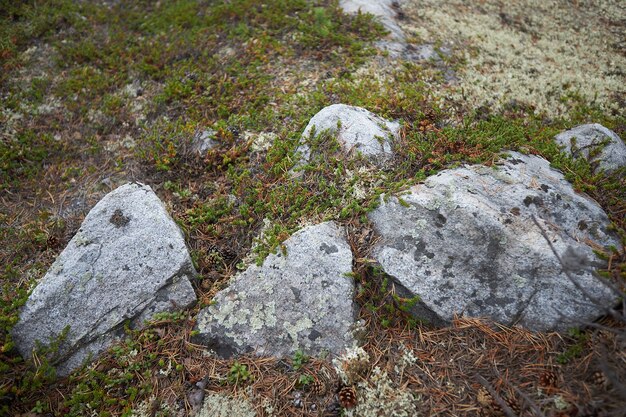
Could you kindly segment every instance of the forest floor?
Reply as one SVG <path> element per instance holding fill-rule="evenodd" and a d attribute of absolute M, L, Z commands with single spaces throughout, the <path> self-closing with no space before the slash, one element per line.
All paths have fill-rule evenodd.
<path fill-rule="evenodd" d="M 518 1 L 404 0 L 399 22 L 411 43 L 435 45 L 440 59 L 422 62 L 394 60 L 371 45 L 386 36 L 384 28 L 367 15 L 346 16 L 335 2 L 295 0 L 151 1 L 0 0 L 0 360 L 0 415 L 147 416 L 189 415 L 199 383 L 216 407 L 239 403 L 232 415 L 472 415 L 618 416 L 626 407 L 626 360 L 623 323 L 605 320 L 604 329 L 578 328 L 565 333 L 535 333 L 478 319 L 458 318 L 450 328 L 437 329 L 411 320 L 394 302 L 393 292 L 367 263 L 369 226 L 365 215 L 382 195 L 399 191 L 441 170 L 465 163 L 492 164 L 502 148 L 540 155 L 564 172 L 575 188 L 598 201 L 626 242 L 626 180 L 623 175 L 605 175 L 584 161 L 575 161 L 560 152 L 553 139 L 557 133 L 583 123 L 600 123 L 626 138 L 626 11 L 620 1 Z M 200 302 L 192 310 L 155 319 L 142 330 L 128 330 L 125 341 L 68 378 L 58 380 L 44 355 L 25 362 L 15 350 L 9 333 L 28 294 L 75 233 L 88 210 L 107 193 L 130 180 L 150 184 L 181 227 L 200 275 L 193 284 Z M 367 330 L 366 357 L 355 371 L 353 385 L 359 406 L 349 410 L 336 395 L 342 384 L 330 361 L 298 355 L 284 360 L 246 356 L 233 360 L 218 360 L 190 341 L 195 315 L 240 270 L 274 250 L 301 226 L 331 219 L 346 225 L 357 260 L 353 270 L 361 289 L 357 301 Z M 311 116 L 334 102 L 360 106 L 386 118 L 401 121 L 401 149 L 390 169 L 362 168 L 329 155 L 325 164 L 308 168 L 307 181 L 294 185 L 289 175 L 300 135 Z M 626 282 L 626 254 L 623 246 L 612 253 L 606 275 L 622 285 Z M 190 150 L 194 135 L 212 128 L 220 145 L 201 157 Z"/>

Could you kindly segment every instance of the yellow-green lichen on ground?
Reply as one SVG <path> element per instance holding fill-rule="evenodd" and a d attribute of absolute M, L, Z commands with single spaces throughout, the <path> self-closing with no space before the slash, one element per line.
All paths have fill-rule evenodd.
<path fill-rule="evenodd" d="M 570 109 L 563 98 L 569 95 L 581 96 L 586 102 L 594 103 L 609 112 L 620 110 L 626 93 L 626 59 L 623 42 L 625 33 L 623 23 L 626 18 L 626 9 L 620 0 L 567 2 L 555 0 L 528 0 L 512 2 L 489 0 L 475 4 L 457 0 L 425 0 L 406 3 L 406 13 L 414 21 L 409 30 L 423 41 L 451 44 L 466 63 L 458 75 L 460 83 L 450 94 L 450 98 L 467 102 L 474 106 L 487 105 L 498 110 L 514 100 L 531 106 L 550 117 L 562 116 Z"/>

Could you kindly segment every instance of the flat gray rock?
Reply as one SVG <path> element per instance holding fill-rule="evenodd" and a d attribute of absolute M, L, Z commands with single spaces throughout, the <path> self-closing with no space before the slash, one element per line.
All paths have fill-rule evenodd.
<path fill-rule="evenodd" d="M 582 125 L 578 126 L 572 129 L 561 133 L 555 137 L 555 141 L 560 145 L 564 146 L 564 149 L 575 158 L 583 157 L 596 165 L 601 169 L 610 173 L 626 166 L 626 145 L 617 134 L 598 123 Z"/>
<path fill-rule="evenodd" d="M 91 357 L 95 357 L 124 334 L 124 323 L 129 320 L 132 328 L 138 328 L 156 313 L 183 309 L 195 303 L 196 298 L 189 280 L 196 274 L 180 230 L 150 187 L 139 183 L 131 183 L 122 186 L 108 194 L 89 212 L 78 231 L 31 294 L 21 312 L 19 321 L 12 331 L 19 352 L 26 358 L 30 357 L 38 341 L 47 346 L 51 340 L 55 340 L 68 328 L 58 351 L 57 372 L 64 376 Z"/>
<path fill-rule="evenodd" d="M 343 149 L 347 155 L 360 154 L 377 163 L 384 163 L 393 156 L 392 144 L 397 135 L 400 125 L 396 122 L 386 120 L 362 108 L 343 104 L 333 104 L 322 109 L 310 120 L 302 135 L 304 143 L 298 150 L 305 161 L 310 159 L 310 148 L 306 142 L 311 139 L 311 135 L 316 136 L 322 132 L 329 131 L 335 134 Z"/>
<path fill-rule="evenodd" d="M 618 245 L 618 240 L 606 230 L 610 221 L 597 203 L 585 196 L 576 193 L 561 173 L 550 168 L 547 160 L 510 151 L 510 157 L 496 168 L 477 165 L 443 171 L 409 190 L 408 194 L 391 198 L 370 214 L 369 218 L 382 239 L 374 246 L 373 257 L 394 280 L 405 295 L 420 295 L 421 301 L 413 312 L 437 324 L 449 322 L 455 314 L 477 317 L 489 317 L 507 325 L 518 324 L 533 330 L 562 330 L 575 325 L 577 319 L 593 320 L 615 300 L 615 295 L 592 276 L 592 270 L 600 264 L 592 250 L 592 245 Z M 601 307 L 592 303 L 568 279 L 541 232 L 531 219 L 534 214 L 576 281 L 594 298 L 600 301 Z"/>
<path fill-rule="evenodd" d="M 260 356 L 287 357 L 299 349 L 307 354 L 319 355 L 325 352 L 337 354 L 354 344 L 352 329 L 356 314 L 353 279 L 345 274 L 352 272 L 352 254 L 346 239 L 345 231 L 332 221 L 301 229 L 284 242 L 286 253 L 269 254 L 262 266 L 253 265 L 233 279 L 230 285 L 215 296 L 213 304 L 200 312 L 197 318 L 197 335 L 195 341 L 206 346 L 220 356 L 227 357 L 242 353 L 253 352 Z"/>

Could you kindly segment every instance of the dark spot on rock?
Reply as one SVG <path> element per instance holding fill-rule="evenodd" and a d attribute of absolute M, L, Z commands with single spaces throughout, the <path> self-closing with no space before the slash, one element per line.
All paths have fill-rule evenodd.
<path fill-rule="evenodd" d="M 173 245 L 171 243 L 168 245 L 170 249 L 174 249 Z"/>
<path fill-rule="evenodd" d="M 390 247 L 391 247 L 400 251 L 404 251 L 406 248 L 406 243 L 411 241 L 412 239 L 408 236 L 405 236 L 398 238 L 391 242 Z"/>
<path fill-rule="evenodd" d="M 123 270 L 126 271 L 130 271 L 130 269 L 128 265 L 124 265 Z"/>
<path fill-rule="evenodd" d="M 112 216 L 111 216 L 109 220 L 116 228 L 120 228 L 127 225 L 130 221 L 129 217 L 124 216 L 123 212 L 119 209 L 116 209 Z"/>
<path fill-rule="evenodd" d="M 441 214 L 439 212 L 436 217 L 435 225 L 438 227 L 442 227 L 446 224 L 447 220 L 447 218 Z"/>
<path fill-rule="evenodd" d="M 516 165 L 520 163 L 523 163 L 523 161 L 519 159 L 511 158 L 512 159 L 508 159 L 508 160 L 511 164 Z"/>
<path fill-rule="evenodd" d="M 308 336 L 309 340 L 314 341 L 322 336 L 322 334 L 318 331 L 314 329 L 313 328 Z"/>
<path fill-rule="evenodd" d="M 545 184 L 541 184 L 540 188 L 541 186 L 541 188 L 544 192 L 548 192 L 549 188 L 550 188 L 549 186 Z"/>
<path fill-rule="evenodd" d="M 447 281 L 443 284 L 442 284 L 441 288 L 445 289 L 450 290 L 454 289 L 454 286 L 451 281 Z"/>
<path fill-rule="evenodd" d="M 159 302 L 166 302 L 170 300 L 170 299 L 167 292 L 165 291 L 158 291 L 156 295 L 155 300 Z"/>
<path fill-rule="evenodd" d="M 526 196 L 523 201 L 526 207 L 529 207 L 531 203 L 532 205 L 533 199 L 533 197 L 531 196 Z"/>
<path fill-rule="evenodd" d="M 580 222 L 579 220 L 578 226 L 579 230 L 581 230 L 582 231 L 587 229 L 588 227 L 587 223 L 583 220 L 581 220 Z"/>
<path fill-rule="evenodd" d="M 436 235 L 439 239 L 444 240 L 443 234 L 439 231 L 436 231 L 435 233 L 435 237 Z"/>
<path fill-rule="evenodd" d="M 320 283 L 322 284 L 322 288 L 326 289 L 327 288 L 331 285 L 330 284 L 328 281 L 324 280 Z"/>
<path fill-rule="evenodd" d="M 505 224 L 512 224 L 513 222 L 513 220 L 509 218 L 505 218 L 504 223 Z"/>
<path fill-rule="evenodd" d="M 519 216 L 521 212 L 519 208 L 518 207 L 514 207 L 510 209 L 510 211 L 513 215 L 518 216 Z"/>
<path fill-rule="evenodd" d="M 426 255 L 425 256 L 430 259 L 433 259 L 435 255 L 434 253 L 426 250 L 426 245 L 424 241 L 420 239 L 416 245 L 416 249 L 414 255 L 414 260 L 418 261 L 420 260 L 422 255 Z"/>
<path fill-rule="evenodd" d="M 327 245 L 326 243 L 322 243 L 322 244 L 319 249 L 327 254 L 337 253 L 338 252 L 338 248 L 334 245 Z"/>
<path fill-rule="evenodd" d="M 300 299 L 301 294 L 301 290 L 298 289 L 298 288 L 291 286 L 290 287 L 294 295 L 296 303 L 297 302 L 301 302 L 301 297 Z"/>
<path fill-rule="evenodd" d="M 538 207 L 542 207 L 543 205 L 543 201 L 542 197 L 527 195 L 523 201 L 526 206 L 527 207 L 533 204 Z"/>

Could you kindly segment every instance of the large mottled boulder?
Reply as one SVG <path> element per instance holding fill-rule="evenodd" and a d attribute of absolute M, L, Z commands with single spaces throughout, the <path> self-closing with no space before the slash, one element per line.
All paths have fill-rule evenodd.
<path fill-rule="evenodd" d="M 555 141 L 560 145 L 562 145 L 567 152 L 576 158 L 583 157 L 593 164 L 597 164 L 599 168 L 608 172 L 612 172 L 624 167 L 626 167 L 626 145 L 617 134 L 603 126 L 597 123 L 595 124 L 587 124 L 578 126 L 572 129 L 561 133 L 555 137 Z"/>
<path fill-rule="evenodd" d="M 400 127 L 399 123 L 386 120 L 362 108 L 343 104 L 335 104 L 326 107 L 319 111 L 309 122 L 302 135 L 304 142 L 298 150 L 305 161 L 310 159 L 311 151 L 306 141 L 311 139 L 324 132 L 329 131 L 336 136 L 345 153 L 349 155 L 358 153 L 377 163 L 385 163 L 393 154 L 392 149 L 393 141 L 396 137 Z"/>
<path fill-rule="evenodd" d="M 279 357 L 290 356 L 299 349 L 308 354 L 317 355 L 324 353 L 338 354 L 354 344 L 353 328 L 356 312 L 354 301 L 354 281 L 348 274 L 352 269 L 352 252 L 346 240 L 345 231 L 332 221 L 301 229 L 284 242 L 286 251 L 268 255 L 262 266 L 253 265 L 232 280 L 230 285 L 215 296 L 213 304 L 200 312 L 197 318 L 197 335 L 195 341 L 206 346 L 220 356 L 227 357 L 242 353 L 253 352 L 258 355 Z"/>
<path fill-rule="evenodd" d="M 54 341 L 60 341 L 56 362 L 58 374 L 65 375 L 88 359 L 96 356 L 124 334 L 124 324 L 129 321 L 131 328 L 137 328 L 157 313 L 185 309 L 197 300 L 189 280 L 196 274 L 181 232 L 149 185 L 131 183 L 122 186 L 108 194 L 89 212 L 78 231 L 33 291 L 20 314 L 20 318 L 12 333 L 18 349 L 24 357 L 30 357 L 37 345 L 47 346 Z"/>
<path fill-rule="evenodd" d="M 438 324 L 449 322 L 455 314 L 477 317 L 489 317 L 507 325 L 518 324 L 534 330 L 561 330 L 576 324 L 576 320 L 592 320 L 614 301 L 614 294 L 592 275 L 593 268 L 600 265 L 591 248 L 619 243 L 607 229 L 610 221 L 597 203 L 585 196 L 576 193 L 561 173 L 550 168 L 549 162 L 539 157 L 510 152 L 510 157 L 494 168 L 477 165 L 444 171 L 411 188 L 408 193 L 382 203 L 369 217 L 381 238 L 374 248 L 372 256 L 393 279 L 400 290 L 408 296 L 418 295 L 422 301 L 414 308 L 414 313 Z M 563 259 L 563 265 L 558 261 L 533 220 L 532 215 L 546 232 L 553 246 Z M 564 272 L 566 268 L 576 283 L 572 283 Z M 584 294 L 576 288 L 578 284 L 584 289 Z M 591 302 L 589 295 L 599 303 Z"/>

